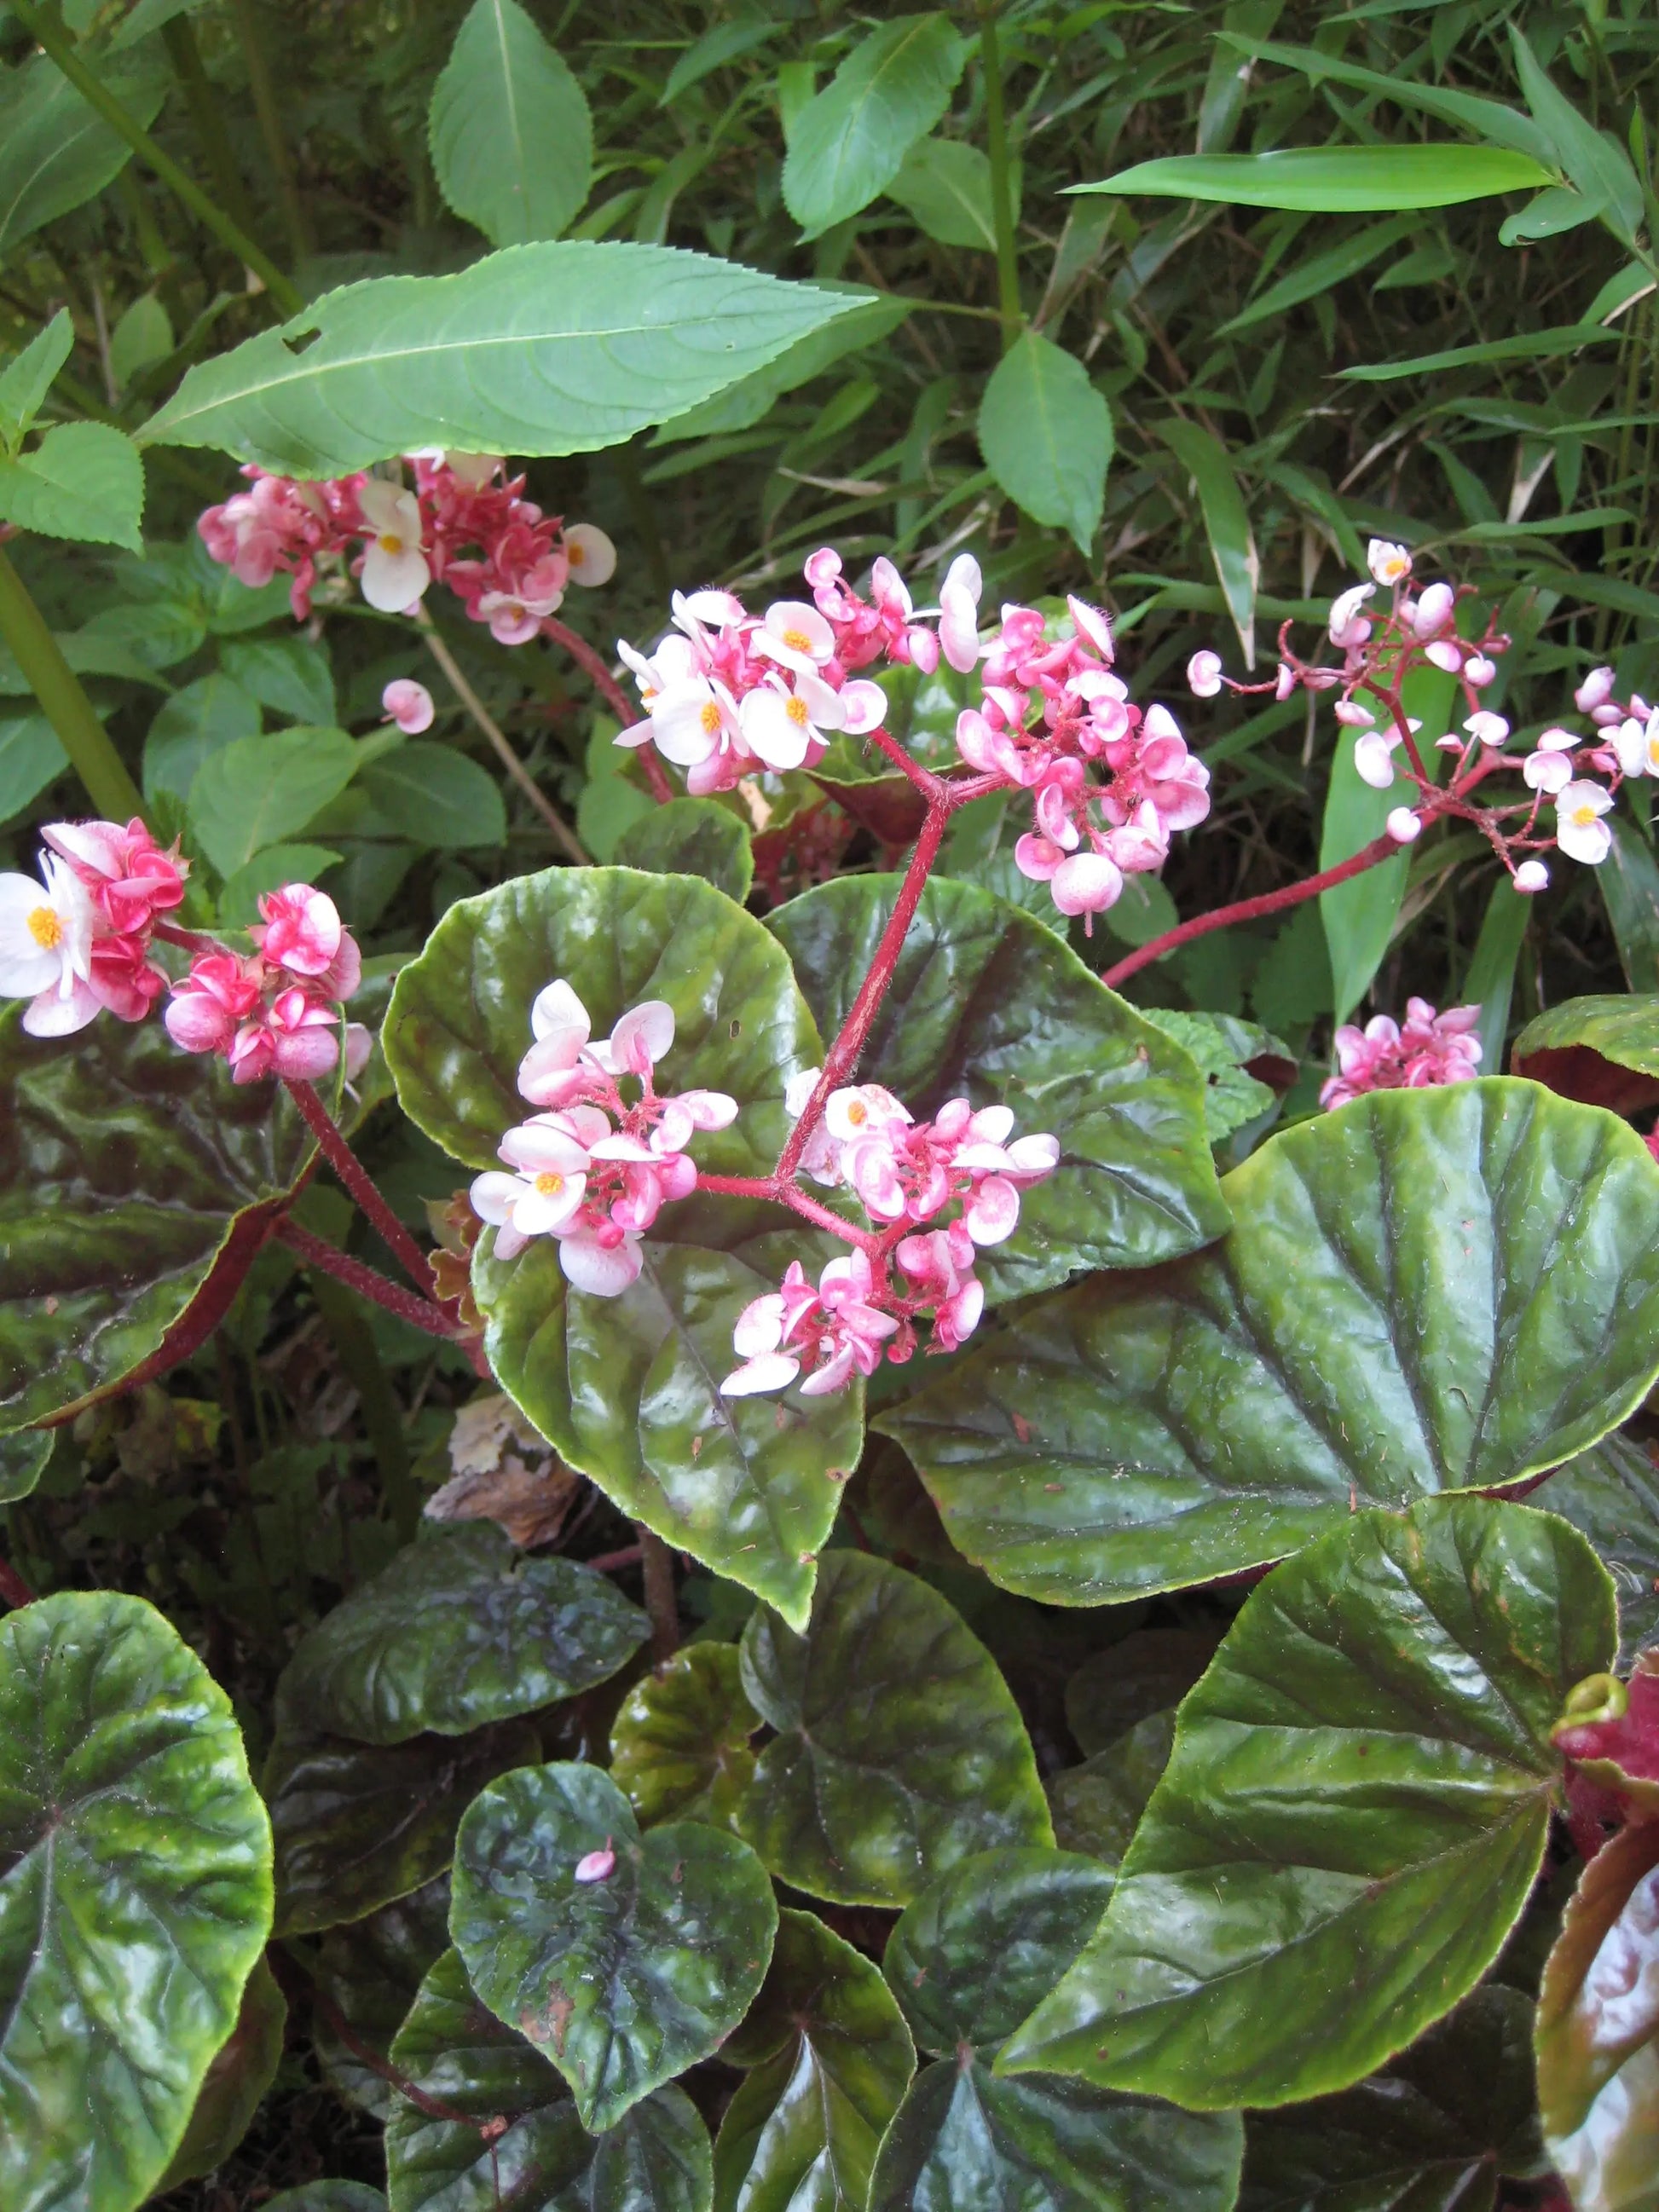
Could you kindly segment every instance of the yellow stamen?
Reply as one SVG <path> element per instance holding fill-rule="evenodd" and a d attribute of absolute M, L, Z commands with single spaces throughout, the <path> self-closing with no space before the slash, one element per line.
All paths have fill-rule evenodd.
<path fill-rule="evenodd" d="M 565 1184 L 564 1176 L 554 1171 L 544 1171 L 535 1176 L 533 1187 L 537 1194 L 545 1198 L 556 1198 L 562 1193 Z"/>
<path fill-rule="evenodd" d="M 792 629 L 783 632 L 781 641 L 792 650 L 810 655 L 811 652 L 811 641 L 807 635 L 798 630 Z"/>
<path fill-rule="evenodd" d="M 720 708 L 714 701 L 709 700 L 702 707 L 700 716 L 701 726 L 707 734 L 713 736 L 718 732 L 721 725 L 721 718 Z"/>
<path fill-rule="evenodd" d="M 809 722 L 808 711 L 804 702 L 798 697 L 792 696 L 787 702 L 786 707 L 787 716 L 799 726 L 805 727 Z"/>
<path fill-rule="evenodd" d="M 567 542 L 566 550 L 568 565 L 573 568 L 581 565 L 586 560 L 586 547 L 580 542 L 572 543 Z"/>
<path fill-rule="evenodd" d="M 862 1102 L 854 1101 L 848 1103 L 846 1111 L 846 1118 L 854 1127 L 860 1127 L 869 1118 L 868 1109 Z"/>
<path fill-rule="evenodd" d="M 388 532 L 379 536 L 376 542 L 380 550 L 392 556 L 400 556 L 405 550 L 403 539 L 395 533 Z"/>
<path fill-rule="evenodd" d="M 36 943 L 44 951 L 56 950 L 63 941 L 64 929 L 60 917 L 52 907 L 44 904 L 32 910 L 27 917 L 27 925 Z"/>

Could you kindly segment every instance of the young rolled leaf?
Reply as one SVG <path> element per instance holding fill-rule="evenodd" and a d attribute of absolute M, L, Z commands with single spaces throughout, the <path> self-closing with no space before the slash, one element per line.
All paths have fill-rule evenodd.
<path fill-rule="evenodd" d="M 1059 1170 L 1022 1196 L 1019 1227 L 1006 1244 L 987 1249 L 981 1267 L 996 1297 L 1048 1287 L 1079 1268 L 1137 1267 L 1193 1250 L 1221 1233 L 1228 1218 L 1205 1133 L 1203 1087 L 1188 1055 L 1114 994 L 1035 921 L 976 885 L 939 878 L 927 885 L 856 1074 L 889 1087 L 920 1118 L 956 1095 L 1012 1107 L 1018 1133 L 1051 1132 L 1061 1146 Z M 828 884 L 788 903 L 770 919 L 826 1037 L 836 1033 L 865 974 L 896 892 L 896 878 L 854 877 Z"/>
<path fill-rule="evenodd" d="M 183 2138 L 210 2063 L 235 2027 L 245 1985 L 270 1932 L 272 1896 L 270 1826 L 252 1782 L 230 1703 L 174 1629 L 144 1600 L 106 1591 L 53 1595 L 12 1613 L 0 1623 L 0 2197 L 9 2211 L 127 2212 L 150 2195 Z"/>
<path fill-rule="evenodd" d="M 448 60 L 434 88 L 429 115 L 429 136 L 434 174 L 447 203 L 499 247 L 558 237 L 581 208 L 589 191 L 592 171 L 592 124 L 586 95 L 568 66 L 516 0 L 477 0 L 458 33 Z"/>
<path fill-rule="evenodd" d="M 1299 148 L 1254 155 L 1222 153 L 1164 157 L 1136 165 L 1105 180 L 1070 188 L 1075 193 L 1144 194 L 1310 212 L 1345 213 L 1435 208 L 1552 184 L 1552 172 L 1528 155 L 1509 148 L 1448 142 L 1434 144 L 1406 143 Z"/>
<path fill-rule="evenodd" d="M 1561 1769 L 1548 1733 L 1571 1686 L 1607 1666 L 1617 1638 L 1612 1586 L 1588 1544 L 1563 1522 L 1526 1507 L 1470 1498 L 1422 1500 L 1406 1515 L 1365 1511 L 1273 1572 L 1250 1596 L 1203 1680 L 1183 1703 L 1174 1753 L 1133 1838 L 1102 1926 L 1069 1973 L 1006 2046 L 1001 2067 L 1074 2073 L 1097 2085 L 1168 2096 L 1192 2109 L 1280 2106 L 1346 2088 L 1377 2068 L 1471 1989 L 1497 1954 L 1536 1877 Z"/>
<path fill-rule="evenodd" d="M 1620 1432 L 1607 1437 L 1552 1476 L 1537 1502 L 1570 1522 L 1591 1541 L 1613 1578 L 1620 1603 L 1620 1665 L 1627 1667 L 1638 1651 L 1659 1640 L 1659 1472 L 1648 1448 L 1634 1437 Z"/>
<path fill-rule="evenodd" d="M 750 1740 L 763 1723 L 743 1688 L 738 1651 L 733 1645 L 701 1640 L 672 1655 L 629 1692 L 612 1725 L 611 1773 L 645 1826 L 678 1818 L 700 1820 L 717 1827 L 731 1827 L 756 1765 Z"/>
<path fill-rule="evenodd" d="M 909 2032 L 877 1966 L 809 1913 L 785 1909 L 766 1981 L 742 2026 L 725 2046 L 723 2057 L 750 2069 L 726 2109 L 714 2152 L 714 2212 L 781 2212 L 796 2205 L 866 2205 L 876 2150 L 915 2071 L 915 2052 Z"/>
<path fill-rule="evenodd" d="M 335 1734 L 373 1745 L 395 1745 L 427 1730 L 452 1736 L 531 1712 L 594 1686 L 618 1671 L 649 1635 L 649 1621 L 605 1577 L 562 1558 L 522 1558 L 493 1522 L 451 1525 L 402 1550 L 380 1574 L 350 1595 L 301 1640 L 276 1687 L 278 1728 Z"/>
<path fill-rule="evenodd" d="M 746 2011 L 766 1973 L 777 1926 L 777 1909 L 763 1868 L 743 1841 L 695 1822 L 673 1823 L 641 1834 L 627 1800 L 603 1771 L 584 1765 L 525 1767 L 488 1786 L 462 1820 L 452 1883 L 451 1934 L 475 1989 L 492 2011 L 547 2056 L 570 2086 L 583 2126 L 596 2132 L 613 2127 L 642 2099 L 718 2048 Z"/>
<path fill-rule="evenodd" d="M 1138 1277 L 1097 1277 L 1035 1306 L 881 1422 L 919 1468 L 954 1543 L 1003 1587 L 1055 1603 L 1089 1604 L 1210 1579 L 1287 1554 L 1370 1504 L 1403 1506 L 1428 1493 L 1510 1485 L 1581 1452 L 1626 1415 L 1650 1388 L 1659 1338 L 1659 1174 L 1639 1137 L 1611 1115 L 1507 1079 L 1369 1096 L 1271 1140 L 1222 1184 L 1236 1226 L 1216 1250 Z"/>
<path fill-rule="evenodd" d="M 782 179 L 784 202 L 809 240 L 857 212 L 881 193 L 898 173 L 908 149 L 941 118 L 964 64 L 967 51 L 945 13 L 896 16 L 867 35 L 841 65 L 830 84 L 810 100 L 791 129 Z"/>
<path fill-rule="evenodd" d="M 337 475 L 425 445 L 527 456 L 575 453 L 621 443 L 641 428 L 669 420 L 775 357 L 793 342 L 851 309 L 856 300 L 693 253 L 644 245 L 565 240 L 507 247 L 453 276 L 376 277 L 326 295 L 290 321 L 189 371 L 175 396 L 143 426 L 145 441 L 217 447 L 272 470 L 311 477 Z"/>
<path fill-rule="evenodd" d="M 390 2052 L 392 2062 L 429 2099 L 461 2118 L 437 2117 L 401 2096 L 394 2100 L 385 2136 L 392 2212 L 465 2212 L 498 2202 L 520 2212 L 561 2212 L 579 2203 L 586 2212 L 708 2212 L 712 2158 L 707 2130 L 690 2100 L 678 2088 L 663 2088 L 634 2106 L 615 2129 L 594 2137 L 583 2126 L 561 2075 L 519 2033 L 503 2025 L 474 1993 L 460 1955 L 446 1949 L 429 1971 Z M 500 2118 L 509 2123 L 500 2136 L 488 2137 L 482 2130 Z"/>
<path fill-rule="evenodd" d="M 1537 1081 L 1561 1095 L 1604 1107 L 1620 1115 L 1634 1114 L 1659 1103 L 1659 994 L 1641 994 L 1584 997 L 1563 1001 L 1539 1016 L 1521 1031 L 1511 1050 L 1511 1066 L 1515 1074 Z"/>
<path fill-rule="evenodd" d="M 1107 401 L 1092 383 L 1082 363 L 1048 338 L 1029 329 L 1019 337 L 985 384 L 976 429 L 982 457 L 1001 490 L 1036 522 L 1066 530 L 1087 560 L 1103 509 L 1106 474 L 1114 450 L 1113 422 Z"/>
<path fill-rule="evenodd" d="M 778 1732 L 763 1752 L 738 1814 L 739 1829 L 780 1879 L 812 1895 L 846 1904 L 904 1905 L 927 1879 L 970 1854 L 999 1845 L 1051 1844 L 1052 1832 L 1024 1724 L 994 1662 L 948 1603 L 926 1583 L 876 1557 L 837 1549 L 824 1556 L 806 1632 L 799 1635 L 768 1609 L 752 1614 L 742 1641 L 743 1681 L 754 1708 Z"/>

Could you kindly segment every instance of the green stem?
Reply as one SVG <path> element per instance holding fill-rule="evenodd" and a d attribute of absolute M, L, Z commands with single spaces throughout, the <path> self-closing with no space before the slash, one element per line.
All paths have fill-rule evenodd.
<path fill-rule="evenodd" d="M 12 15 L 93 108 L 221 242 L 261 279 L 271 298 L 285 316 L 300 313 L 306 302 L 295 286 L 162 149 L 79 58 L 65 31 L 46 17 L 31 0 L 10 0 Z"/>
<path fill-rule="evenodd" d="M 203 155 L 229 217 L 249 234 L 254 229 L 254 216 L 244 179 L 236 160 L 216 94 L 208 76 L 195 33 L 188 15 L 177 15 L 162 27 L 161 36 L 191 117 Z"/>
<path fill-rule="evenodd" d="M 145 813 L 143 799 L 78 678 L 69 665 L 47 623 L 3 550 L 0 550 L 0 639 L 12 653 L 93 803 L 103 817 L 120 823 Z"/>
<path fill-rule="evenodd" d="M 296 264 L 307 258 L 312 249 L 311 234 L 283 125 L 280 110 L 252 0 L 232 0 L 232 9 L 259 126 L 276 176 L 292 255 Z"/>
<path fill-rule="evenodd" d="M 1024 331 L 1024 319 L 1020 299 L 1001 62 L 995 9 L 986 6 L 981 9 L 981 58 L 985 89 L 988 149 L 991 169 L 992 210 L 995 240 L 1003 351 L 1008 351 Z"/>

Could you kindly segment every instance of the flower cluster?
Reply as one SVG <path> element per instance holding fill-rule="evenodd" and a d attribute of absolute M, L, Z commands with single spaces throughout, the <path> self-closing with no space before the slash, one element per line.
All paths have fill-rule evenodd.
<path fill-rule="evenodd" d="M 136 817 L 125 825 L 102 821 L 52 823 L 43 829 L 42 880 L 19 874 L 0 875 L 0 995 L 30 1000 L 22 1024 L 33 1036 L 64 1036 L 81 1030 L 103 1010 L 130 1024 L 143 1020 L 166 986 L 166 975 L 149 957 L 157 921 L 182 902 L 188 866 L 175 846 L 164 851 Z"/>
<path fill-rule="evenodd" d="M 190 1054 L 222 1054 L 239 1085 L 273 1077 L 312 1082 L 335 1068 L 341 1051 L 341 1004 L 354 994 L 362 978 L 361 952 L 327 895 L 307 884 L 291 884 L 259 897 L 260 922 L 249 932 L 258 950 L 248 957 L 217 946 L 195 953 L 188 974 L 174 986 L 163 1020 L 174 1043 Z M 367 1029 L 350 1024 L 345 1032 L 347 1073 L 355 1077 L 366 1061 L 371 1042 Z"/>
<path fill-rule="evenodd" d="M 931 1122 L 919 1122 L 883 1085 L 866 1084 L 832 1091 L 802 1161 L 805 1170 L 824 1186 L 849 1186 L 882 1231 L 921 1230 L 883 1243 L 876 1257 L 862 1248 L 825 1266 L 815 1290 L 798 1261 L 791 1265 L 779 1290 L 751 1301 L 738 1318 L 732 1341 L 743 1364 L 720 1384 L 726 1395 L 746 1395 L 781 1389 L 799 1378 L 804 1395 L 823 1395 L 843 1388 L 855 1371 L 868 1376 L 884 1357 L 901 1364 L 915 1353 L 916 1321 L 930 1320 L 932 1351 L 953 1351 L 973 1332 L 983 1311 L 985 1291 L 973 1272 L 977 1248 L 1003 1242 L 1018 1224 L 1021 1191 L 1051 1175 L 1059 1160 L 1059 1143 L 1048 1133 L 1014 1138 L 1012 1110 L 1000 1105 L 973 1110 L 966 1098 L 949 1101 Z M 793 1079 L 785 1097 L 798 1118 L 817 1085 L 814 1070 Z M 895 1285 L 886 1268 L 890 1253 L 902 1279 Z M 946 1224 L 938 1218 L 953 1204 L 960 1209 Z"/>
<path fill-rule="evenodd" d="M 591 525 L 565 525 L 524 497 L 524 477 L 506 478 L 504 462 L 497 456 L 422 453 L 411 455 L 416 486 L 362 473 L 311 483 L 271 475 L 252 464 L 242 471 L 251 488 L 202 514 L 198 526 L 210 555 L 250 586 L 262 586 L 278 572 L 289 574 L 295 618 L 305 620 L 322 574 L 349 565 L 368 604 L 386 612 L 411 611 L 433 582 L 445 582 L 501 643 L 527 643 L 561 605 L 568 583 L 599 586 L 615 572 L 616 551 L 607 535 Z"/>
<path fill-rule="evenodd" d="M 1338 1028 L 1334 1040 L 1337 1071 L 1320 1090 L 1320 1105 L 1332 1109 L 1363 1094 L 1381 1090 L 1437 1086 L 1469 1079 L 1477 1074 L 1484 1051 L 1474 1031 L 1482 1009 L 1471 1004 L 1439 1012 L 1421 998 L 1412 997 L 1403 1025 L 1385 1016 L 1374 1017 L 1363 1030 L 1351 1024 Z"/>
<path fill-rule="evenodd" d="M 471 1184 L 471 1202 L 481 1219 L 496 1227 L 495 1257 L 508 1260 L 539 1235 L 554 1237 L 564 1276 L 574 1289 L 605 1297 L 618 1296 L 639 1276 L 642 1264 L 641 1240 L 665 1201 L 687 1196 L 696 1188 L 698 1171 L 685 1151 L 696 1132 L 724 1129 L 736 1118 L 737 1103 L 725 1093 L 700 1090 L 662 1096 L 655 1088 L 653 1070 L 674 1044 L 675 1018 L 664 1000 L 647 1000 L 622 1015 L 608 1039 L 592 1042 L 591 1018 L 571 984 L 559 978 L 539 993 L 532 1008 L 532 1042 L 517 1072 L 520 1094 L 541 1110 L 507 1132 L 497 1150 L 508 1171 L 488 1170 Z M 630 1079 L 639 1085 L 637 1097 L 625 1097 L 621 1084 Z"/>

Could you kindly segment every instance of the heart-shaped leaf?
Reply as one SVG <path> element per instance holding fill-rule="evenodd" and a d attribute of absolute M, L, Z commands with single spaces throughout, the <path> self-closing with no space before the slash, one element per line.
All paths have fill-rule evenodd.
<path fill-rule="evenodd" d="M 1246 2124 L 1246 2158 L 1238 2212 L 1492 2212 L 1500 2174 L 1523 2177 L 1538 2173 L 1541 2164 L 1531 2064 L 1532 2005 L 1519 1990 L 1492 1985 L 1478 1989 L 1376 2075 L 1336 2095 L 1250 2116 Z"/>
<path fill-rule="evenodd" d="M 1183 1702 L 1174 1753 L 1136 1832 L 1102 1927 L 1060 1985 L 1012 2039 L 1000 2063 L 1079 2074 L 1100 2085 L 1169 2095 L 1194 2109 L 1285 2104 L 1346 2087 L 1373 2070 L 1467 1993 L 1497 1954 L 1536 1876 L 1561 1767 L 1548 1734 L 1571 1686 L 1607 1664 L 1617 1636 L 1611 1584 L 1588 1545 L 1565 1522 L 1522 1506 L 1463 1498 L 1421 1500 L 1407 1516 L 1366 1511 L 1279 1568 L 1252 1593 L 1202 1680 Z"/>
<path fill-rule="evenodd" d="M 457 35 L 448 60 L 434 88 L 429 116 L 429 136 L 434 173 L 447 204 L 500 246 L 558 237 L 581 208 L 591 186 L 592 133 L 588 103 L 574 75 L 516 0 L 476 0 Z"/>
<path fill-rule="evenodd" d="M 448 1948 L 430 1969 L 390 2053 L 393 2062 L 427 2097 L 470 2120 L 436 2117 L 404 2099 L 396 2099 L 385 2136 L 392 2212 L 467 2212 L 497 2203 L 521 2212 L 708 2212 L 712 2184 L 710 2144 L 702 2120 L 683 2091 L 665 2087 L 635 2105 L 615 2128 L 595 2137 L 585 2130 L 561 2075 L 523 2037 L 502 2024 L 474 1993 L 459 1953 Z M 499 2136 L 482 2132 L 500 2118 L 510 2123 Z"/>
<path fill-rule="evenodd" d="M 1224 1180 L 1235 1229 L 1216 1250 L 1139 1277 L 1098 1277 L 1031 1308 L 882 1422 L 918 1465 L 954 1542 L 1003 1587 L 1057 1603 L 1084 1604 L 1210 1579 L 1287 1554 L 1369 1504 L 1402 1506 L 1425 1493 L 1511 1484 L 1584 1449 L 1639 1402 L 1652 1382 L 1659 1346 L 1659 1171 L 1635 1133 L 1609 1115 L 1505 1079 L 1371 1095 L 1273 1139 Z"/>
<path fill-rule="evenodd" d="M 715 2212 L 791 2212 L 791 2207 L 866 2205 L 876 2150 L 915 2073 L 915 2054 L 909 2033 L 878 1967 L 809 1913 L 782 1911 L 771 1967 L 749 2014 L 721 2055 L 751 2069 L 728 2106 L 714 2148 Z"/>
<path fill-rule="evenodd" d="M 221 875 L 228 878 L 246 866 L 260 850 L 294 837 L 348 786 L 359 765 L 358 750 L 343 730 L 295 727 L 277 732 L 235 739 L 211 751 L 193 775 L 188 794 L 188 820 L 198 846 Z"/>
<path fill-rule="evenodd" d="M 1176 1714 L 1173 1710 L 1148 1715 L 1104 1750 L 1093 1754 L 1081 1765 L 1052 1777 L 1048 1788 L 1057 1838 L 1064 1848 L 1086 1853 L 1109 1867 L 1120 1864 L 1168 1760 L 1175 1735 Z"/>
<path fill-rule="evenodd" d="M 317 1987 L 359 2042 L 380 2055 L 388 2052 L 428 1969 L 448 1947 L 449 1885 L 447 1875 L 441 1875 L 413 1893 L 327 1935 L 317 1952 Z M 398 2101 L 387 2081 L 342 2039 L 330 2019 L 319 2012 L 313 2024 L 313 2044 L 325 2075 L 343 2098 L 384 2123 Z"/>
<path fill-rule="evenodd" d="M 527 1724 L 509 1723 L 462 1738 L 418 1737 L 392 1747 L 371 1747 L 327 1736 L 278 1735 L 261 1776 L 275 1838 L 277 1933 L 286 1937 L 358 1920 L 422 1886 L 450 1865 L 459 1818 L 485 1782 L 538 1754 L 538 1740 Z"/>
<path fill-rule="evenodd" d="M 799 1635 L 769 1609 L 752 1614 L 741 1643 L 744 1683 L 754 1707 L 778 1733 L 762 1753 L 738 1817 L 739 1829 L 780 1879 L 812 1895 L 842 1903 L 904 1905 L 928 1878 L 969 1855 L 998 1845 L 1051 1844 L 1051 1826 L 1024 1722 L 993 1660 L 945 1600 L 922 1581 L 875 1557 L 838 1549 L 824 1556 L 806 1632 Z"/>
<path fill-rule="evenodd" d="M 580 1764 L 523 1768 L 490 1784 L 472 1804 L 460 1826 L 452 1889 L 451 1933 L 476 1990 L 494 2013 L 545 2053 L 570 2085 L 583 2124 L 596 2132 L 614 2126 L 641 2099 L 715 2050 L 743 2016 L 764 1978 L 777 1926 L 777 1909 L 763 1868 L 738 1838 L 690 1821 L 667 1825 L 641 1835 L 627 1800 L 603 1771 Z M 611 1862 L 596 1875 L 593 1854 Z"/>
<path fill-rule="evenodd" d="M 611 1727 L 611 1777 L 626 1793 L 641 1823 L 648 1826 L 668 1820 L 693 1819 L 729 1828 L 756 1766 L 750 1740 L 762 1723 L 743 1688 L 738 1652 L 733 1645 L 702 1640 L 672 1654 L 629 1691 Z"/>
<path fill-rule="evenodd" d="M 185 2131 L 159 2185 L 163 2192 L 214 2172 L 240 2143 L 276 2072 L 283 2051 L 289 2008 L 264 1958 L 258 1960 L 244 1990 L 236 2024 L 210 2063 Z"/>
<path fill-rule="evenodd" d="M 0 1620 L 0 2200 L 10 2212 L 128 2212 L 150 2194 L 183 2137 L 210 2062 L 234 2028 L 245 1985 L 271 1926 L 271 1838 L 228 1700 L 173 1628 L 145 1601 L 105 1590 L 49 1595 Z"/>
<path fill-rule="evenodd" d="M 711 799 L 680 798 L 656 806 L 625 830 L 615 848 L 617 864 L 655 873 L 685 874 L 702 878 L 740 905 L 748 896 L 753 880 L 754 860 L 750 833 L 735 811 Z"/>
<path fill-rule="evenodd" d="M 1536 2027 L 1537 2080 L 1540 2115 L 1548 2152 L 1578 2212 L 1644 2212 L 1659 2199 L 1659 1823 L 1650 1820 L 1629 1826 L 1602 1847 L 1589 1864 L 1567 1910 L 1540 1986 Z"/>
<path fill-rule="evenodd" d="M 1638 1650 L 1659 1640 L 1659 1473 L 1646 1445 L 1623 1432 L 1609 1435 L 1550 1477 L 1537 1502 L 1568 1520 L 1588 1537 L 1613 1577 L 1619 1601 L 1621 1664 L 1627 1665 Z"/>
<path fill-rule="evenodd" d="M 140 1377 L 149 1363 L 164 1365 L 169 1330 L 193 1323 L 192 1301 L 217 1297 L 221 1313 L 309 1158 L 310 1141 L 287 1098 L 262 1084 L 235 1087 L 221 1061 L 179 1054 L 158 1021 L 128 1026 L 103 1016 L 73 1039 L 36 1039 L 22 1033 L 15 1007 L 0 1023 L 0 1427 L 9 1430 L 81 1407 Z"/>
<path fill-rule="evenodd" d="M 649 1635 L 649 1620 L 602 1575 L 561 1558 L 523 1558 L 494 1522 L 453 1523 L 399 1552 L 386 1568 L 347 1598 L 302 1639 L 277 1686 L 276 1718 L 280 1729 L 344 1735 L 367 1744 L 394 1745 L 427 1730 L 451 1736 L 530 1712 L 592 1686 L 617 1672 Z"/>
<path fill-rule="evenodd" d="M 1192 1251 L 1222 1233 L 1228 1218 L 1210 1157 L 1200 1080 L 1188 1056 L 1104 986 L 1041 925 L 978 886 L 941 878 L 929 882 L 857 1071 L 860 1079 L 881 1082 L 921 1118 L 955 1095 L 1012 1107 L 1018 1133 L 1053 1133 L 1061 1146 L 1059 1170 L 1023 1195 L 1019 1226 L 1006 1244 L 988 1249 L 981 1263 L 988 1288 L 1001 1297 L 1051 1286 L 1078 1268 L 1139 1267 Z M 826 1038 L 838 1030 L 865 975 L 896 894 L 896 878 L 839 878 L 791 902 L 770 918 Z"/>
<path fill-rule="evenodd" d="M 1218 1637 L 1187 1630 L 1154 1629 L 1136 1632 L 1089 1657 L 1067 1682 L 1065 1692 L 1066 1719 L 1082 1752 L 1090 1756 L 1108 1747 L 1142 1721 L 1177 1705 L 1202 1674 L 1213 1656 Z"/>

